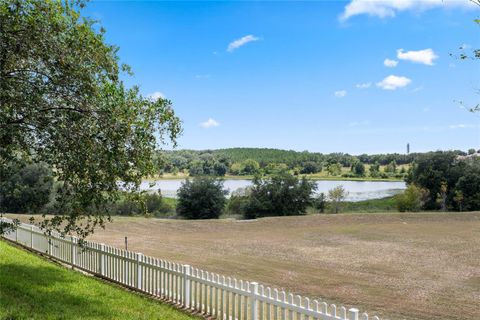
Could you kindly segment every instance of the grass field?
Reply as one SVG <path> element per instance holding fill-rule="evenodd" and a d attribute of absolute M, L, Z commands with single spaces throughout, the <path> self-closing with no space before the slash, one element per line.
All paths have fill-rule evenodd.
<path fill-rule="evenodd" d="M 204 221 L 194 221 L 115 217 L 114 222 L 93 236 L 92 240 L 123 247 L 125 235 L 129 240 L 129 249 L 153 256 L 189 264 L 226 275 L 248 280 L 255 280 L 280 288 L 352 307 L 354 306 L 380 316 L 384 319 L 407 319 L 480 320 L 480 309 L 478 305 L 480 294 L 480 212 L 470 213 L 385 213 L 322 215 L 313 215 L 294 217 L 267 218 L 251 221 L 238 221 L 227 219 Z"/>
<path fill-rule="evenodd" d="M 0 319 L 123 319 L 155 319 L 176 320 L 197 319 L 176 310 L 172 307 L 126 291 L 118 287 L 64 268 L 26 251 L 13 247 L 0 239 Z"/>
<path fill-rule="evenodd" d="M 296 217 L 268 218 L 255 221 L 236 221 L 232 220 L 198 221 L 164 220 L 137 218 L 118 218 L 103 231 L 97 232 L 91 239 L 122 247 L 125 235 L 129 240 L 129 249 L 150 255 L 189 264 L 223 274 L 250 280 L 257 280 L 270 285 L 349 306 L 356 306 L 373 314 L 381 315 L 385 319 L 480 319 L 480 309 L 478 305 L 480 294 L 480 213 L 466 213 L 370 214 L 315 215 Z"/>

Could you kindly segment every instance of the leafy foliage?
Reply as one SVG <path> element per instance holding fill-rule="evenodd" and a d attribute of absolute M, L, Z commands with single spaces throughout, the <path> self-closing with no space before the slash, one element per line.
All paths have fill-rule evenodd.
<path fill-rule="evenodd" d="M 206 219 L 217 218 L 222 214 L 226 201 L 226 194 L 229 192 L 223 188 L 223 181 L 217 179 L 205 177 L 198 177 L 191 180 L 187 179 L 182 185 L 178 191 L 178 201 L 176 210 L 178 215 L 187 219 Z"/>
<path fill-rule="evenodd" d="M 395 196 L 395 199 L 397 204 L 397 208 L 400 212 L 411 211 L 413 212 L 420 211 L 425 204 L 429 198 L 429 191 L 425 189 L 420 188 L 413 184 L 410 184 L 404 192 Z"/>
<path fill-rule="evenodd" d="M 101 212 L 104 205 L 117 199 L 119 187 L 129 190 L 136 189 L 144 176 L 154 173 L 153 154 L 158 145 L 167 137 L 174 142 L 180 131 L 180 122 L 172 110 L 170 101 L 161 99 L 155 101 L 142 97 L 136 87 L 127 89 L 119 78 L 120 72 L 130 70 L 127 66 L 120 65 L 117 54 L 118 48 L 105 43 L 103 28 L 97 28 L 94 21 L 81 16 L 82 2 L 68 1 L 25 0 L 21 1 L 0 1 L 0 180 L 4 180 L 8 174 L 7 164 L 20 158 L 37 163 L 43 162 L 53 169 L 54 178 L 62 184 L 61 192 L 56 193 L 58 210 L 66 214 L 42 221 L 43 227 L 65 233 L 74 232 L 83 238 L 109 218 Z"/>
<path fill-rule="evenodd" d="M 468 210 L 480 210 L 480 159 L 474 156 L 460 158 L 451 152 L 437 152 L 431 154 L 425 155 L 419 158 L 408 177 L 407 182 L 416 185 L 421 188 L 428 190 L 430 197 L 421 208 L 429 210 L 445 209 Z"/>
<path fill-rule="evenodd" d="M 250 219 L 253 218 L 269 216 L 284 216 L 304 214 L 308 206 L 313 203 L 312 195 L 316 187 L 315 182 L 303 178 L 300 180 L 296 177 L 290 174 L 285 172 L 276 174 L 269 178 L 263 179 L 257 176 L 253 181 L 253 185 L 250 190 L 249 201 L 245 208 L 245 217 Z"/>
<path fill-rule="evenodd" d="M 44 164 L 25 164 L 15 163 L 9 163 L 7 172 L 0 181 L 0 211 L 14 213 L 38 213 L 50 200 L 51 191 L 53 187 L 53 172 Z"/>

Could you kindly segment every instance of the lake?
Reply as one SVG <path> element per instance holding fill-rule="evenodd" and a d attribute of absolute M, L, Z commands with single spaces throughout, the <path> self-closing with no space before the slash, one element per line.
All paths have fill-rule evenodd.
<path fill-rule="evenodd" d="M 323 192 L 327 194 L 328 190 L 340 185 L 342 185 L 348 192 L 347 201 L 358 201 L 382 198 L 394 195 L 406 188 L 406 184 L 403 182 L 379 181 L 347 181 L 325 180 L 317 180 L 317 193 Z M 184 180 L 182 179 L 176 179 L 172 180 L 143 181 L 140 187 L 143 190 L 161 190 L 162 195 L 166 197 L 176 197 L 176 193 Z M 224 187 L 229 190 L 230 193 L 238 189 L 247 187 L 252 184 L 251 180 L 228 180 L 224 180 Z"/>

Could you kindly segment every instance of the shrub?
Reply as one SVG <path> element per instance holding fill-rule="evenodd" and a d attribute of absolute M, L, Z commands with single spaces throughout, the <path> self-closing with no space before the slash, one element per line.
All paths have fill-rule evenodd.
<path fill-rule="evenodd" d="M 178 215 L 187 219 L 205 219 L 218 218 L 221 214 L 225 206 L 227 190 L 223 189 L 223 181 L 214 178 L 200 177 L 201 178 L 196 178 L 192 181 L 188 179 L 184 182 L 177 192 L 178 198 L 177 208 L 176 210 Z"/>
<path fill-rule="evenodd" d="M 108 213 L 112 215 L 132 216 L 137 215 L 145 215 L 162 216 L 171 215 L 175 212 L 173 206 L 167 203 L 161 195 L 159 191 L 158 193 L 123 193 L 120 200 L 110 204 L 106 208 Z"/>
<path fill-rule="evenodd" d="M 320 212 L 320 213 L 324 213 L 326 206 L 327 202 L 327 198 L 325 194 L 325 193 L 322 192 L 315 198 L 313 204 L 314 208 Z"/>
<path fill-rule="evenodd" d="M 245 209 L 248 204 L 249 200 L 249 197 L 244 195 L 232 195 L 228 201 L 227 203 L 226 210 L 229 213 L 227 214 L 242 216 L 245 214 Z"/>
<path fill-rule="evenodd" d="M 396 204 L 397 204 L 397 208 L 400 212 L 411 211 L 413 212 L 420 211 L 428 200 L 429 198 L 429 191 L 421 188 L 411 183 L 404 192 L 395 196 Z"/>
<path fill-rule="evenodd" d="M 328 191 L 328 197 L 329 199 L 334 213 L 336 213 L 340 212 L 342 203 L 344 202 L 348 194 L 348 193 L 344 188 L 342 185 L 340 185 Z"/>

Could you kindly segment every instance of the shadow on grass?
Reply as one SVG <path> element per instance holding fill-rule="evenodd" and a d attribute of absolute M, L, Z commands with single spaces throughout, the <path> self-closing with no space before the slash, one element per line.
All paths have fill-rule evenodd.
<path fill-rule="evenodd" d="M 0 264 L 0 305 L 2 309 L 3 319 L 70 319 L 90 317 L 101 318 L 110 318 L 111 315 L 103 305 L 100 297 L 93 297 L 84 289 L 77 290 L 79 279 L 54 267 L 13 264 L 6 264 Z"/>

